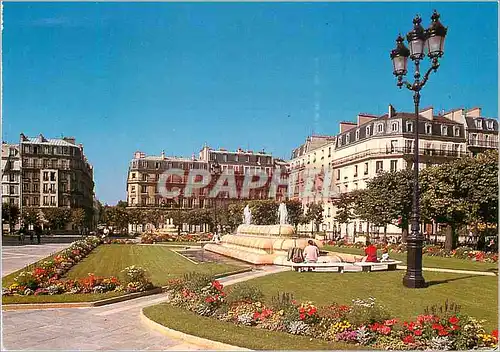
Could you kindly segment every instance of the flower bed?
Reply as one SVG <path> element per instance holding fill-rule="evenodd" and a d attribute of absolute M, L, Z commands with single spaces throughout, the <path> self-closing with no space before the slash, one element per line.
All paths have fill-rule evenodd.
<path fill-rule="evenodd" d="M 95 276 L 93 273 L 89 273 L 87 277 L 76 280 L 61 280 L 61 278 L 69 269 L 88 255 L 95 248 L 104 242 L 97 237 L 91 236 L 73 243 L 69 247 L 53 257 L 53 259 L 44 262 L 30 270 L 23 271 L 15 278 L 15 282 L 7 288 L 2 288 L 2 295 L 8 296 L 13 295 L 49 295 L 62 294 L 91 293 L 103 293 L 113 291 L 119 291 L 134 292 L 143 291 L 153 286 L 148 279 L 144 269 L 136 267 L 128 267 L 123 270 L 126 286 L 122 286 L 116 277 L 112 277 L 108 278 Z"/>
<path fill-rule="evenodd" d="M 183 234 L 180 235 L 174 234 L 151 233 L 147 233 L 142 235 L 141 239 L 141 243 L 146 244 L 150 244 L 162 242 L 191 242 L 195 243 L 201 241 L 208 241 L 212 240 L 213 235 L 210 233 Z"/>
<path fill-rule="evenodd" d="M 197 314 L 236 324 L 325 340 L 341 342 L 377 349 L 417 350 L 442 349 L 466 350 L 476 348 L 495 348 L 499 339 L 497 329 L 490 334 L 483 329 L 482 322 L 459 312 L 460 307 L 446 302 L 445 307 L 435 307 L 418 316 L 412 321 L 401 322 L 393 318 L 387 310 L 372 298 L 366 300 L 354 299 L 351 305 L 342 305 L 334 304 L 324 307 L 317 307 L 311 302 L 296 302 L 290 294 L 282 294 L 273 298 L 270 304 L 263 303 L 260 291 L 244 285 L 238 285 L 226 292 L 220 282 L 199 274 L 190 274 L 181 279 L 169 280 L 168 287 L 171 294 L 171 304 L 191 311 Z"/>
<path fill-rule="evenodd" d="M 423 247 L 423 253 L 430 256 L 447 257 L 470 260 L 472 261 L 498 263 L 498 253 L 479 251 L 467 246 L 461 246 L 454 250 L 450 251 L 445 251 L 442 247 L 434 245 L 428 245 Z M 406 253 L 406 244 L 390 244 L 386 245 L 382 244 L 376 244 L 378 249 L 387 248 L 389 252 L 398 253 Z M 328 241 L 327 244 L 329 245 L 341 247 L 361 249 L 365 247 L 362 243 L 346 243 L 343 241 Z"/>
<path fill-rule="evenodd" d="M 119 239 L 105 238 L 103 241 L 104 244 L 133 244 L 137 243 L 133 240 L 129 239 Z"/>

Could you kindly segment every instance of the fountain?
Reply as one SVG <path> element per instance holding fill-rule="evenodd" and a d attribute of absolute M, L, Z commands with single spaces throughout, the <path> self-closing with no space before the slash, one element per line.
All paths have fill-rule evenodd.
<path fill-rule="evenodd" d="M 251 224 L 252 215 L 249 205 L 246 206 L 243 213 L 243 224 L 239 225 L 235 234 L 224 235 L 219 244 L 211 243 L 204 245 L 205 250 L 254 264 L 265 264 L 288 265 L 292 264 L 287 259 L 289 249 L 295 247 L 304 248 L 307 244 L 308 238 L 300 238 L 296 236 L 293 226 L 288 223 L 288 215 L 285 203 L 281 203 L 278 210 L 279 225 L 255 225 Z M 329 260 L 327 261 L 334 261 L 334 257 L 321 257 Z M 315 241 L 319 248 L 323 245 L 320 241 Z"/>

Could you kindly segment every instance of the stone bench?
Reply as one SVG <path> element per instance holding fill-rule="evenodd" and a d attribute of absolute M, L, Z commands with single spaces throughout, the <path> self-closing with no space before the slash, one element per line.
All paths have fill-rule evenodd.
<path fill-rule="evenodd" d="M 369 262 L 357 262 L 353 263 L 353 265 L 362 267 L 362 271 L 365 272 L 371 272 L 373 268 L 378 268 L 383 266 L 387 266 L 387 270 L 390 271 L 396 270 L 398 264 L 402 264 L 402 262 L 400 261 L 388 260 L 390 261 Z"/>
<path fill-rule="evenodd" d="M 307 268 L 337 268 L 338 273 L 344 273 L 344 270 L 345 266 L 349 266 L 353 264 L 348 263 L 332 262 L 325 262 L 307 263 L 303 262 L 305 263 L 292 263 L 291 266 L 292 270 L 298 271 L 299 272 L 304 269 Z"/>

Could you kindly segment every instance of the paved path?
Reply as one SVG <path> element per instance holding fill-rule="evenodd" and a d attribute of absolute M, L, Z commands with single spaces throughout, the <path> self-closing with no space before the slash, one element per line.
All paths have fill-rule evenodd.
<path fill-rule="evenodd" d="M 165 293 L 100 307 L 12 311 L 3 311 L 3 350 L 130 350 L 200 350 L 204 348 L 168 337 L 150 329 L 141 323 L 139 315 L 143 307 L 159 303 L 168 299 Z M 258 270 L 239 274 L 220 280 L 224 285 L 228 285 L 290 269 L 276 266 L 269 266 Z"/>
<path fill-rule="evenodd" d="M 12 246 L 2 246 L 2 277 L 18 270 L 47 256 L 64 248 L 68 247 L 71 243 L 65 243 L 63 244 L 48 244 L 34 245 Z"/>

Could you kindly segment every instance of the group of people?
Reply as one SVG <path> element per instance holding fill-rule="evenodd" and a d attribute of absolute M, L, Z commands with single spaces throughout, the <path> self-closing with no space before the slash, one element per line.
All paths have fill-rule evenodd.
<path fill-rule="evenodd" d="M 26 227 L 22 227 L 19 232 L 19 242 L 20 244 L 24 244 L 26 235 L 28 235 L 30 239 L 30 243 L 34 245 L 34 237 L 36 236 L 37 240 L 37 244 L 40 244 L 41 242 L 42 228 L 38 226 L 35 226 L 34 230 L 29 231 L 31 230 L 26 229 Z"/>
<path fill-rule="evenodd" d="M 377 255 L 377 247 L 374 245 L 369 241 L 366 241 L 366 246 L 364 250 L 365 255 L 362 259 L 361 261 L 364 262 L 379 262 Z M 382 255 L 380 261 L 382 262 L 387 261 L 389 260 L 389 256 L 387 248 L 383 248 L 382 251 Z"/>

